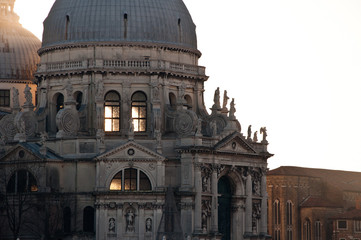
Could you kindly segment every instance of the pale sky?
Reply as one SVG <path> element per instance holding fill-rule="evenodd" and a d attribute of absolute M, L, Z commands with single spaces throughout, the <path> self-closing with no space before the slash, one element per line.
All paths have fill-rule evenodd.
<path fill-rule="evenodd" d="M 199 63 L 207 68 L 206 73 L 210 77 L 206 84 L 205 100 L 208 108 L 212 105 L 214 90 L 219 86 L 222 92 L 227 89 L 229 98 L 234 96 L 237 110 L 236 115 L 242 126 L 242 133 L 247 136 L 247 128 L 251 123 L 253 131 L 259 131 L 260 127 L 266 126 L 268 130 L 269 151 L 276 155 L 269 159 L 269 168 L 273 169 L 280 166 L 296 166 L 357 171 L 361 171 L 361 0 L 248 0 L 184 0 L 197 26 L 198 49 L 203 53 Z M 55 0 L 16 0 L 15 12 L 20 16 L 21 24 L 41 39 L 43 22 Z"/>

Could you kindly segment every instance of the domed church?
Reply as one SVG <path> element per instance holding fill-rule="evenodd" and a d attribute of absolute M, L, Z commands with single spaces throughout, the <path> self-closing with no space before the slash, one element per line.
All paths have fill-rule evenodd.
<path fill-rule="evenodd" d="M 40 61 L 34 74 L 37 87 L 37 106 L 33 105 L 30 90 L 24 89 L 25 102 L 20 110 L 12 109 L 9 119 L 0 121 L 2 127 L 0 153 L 0 239 L 66 239 L 185 240 L 192 239 L 203 240 L 267 239 L 267 206 L 266 177 L 267 161 L 272 155 L 267 150 L 267 129 L 262 127 L 260 141 L 250 126 L 245 137 L 241 132 L 241 126 L 236 117 L 235 99 L 228 96 L 226 91 L 217 88 L 214 93 L 213 105 L 209 112 L 205 107 L 203 95 L 205 82 L 208 78 L 204 67 L 197 65 L 201 54 L 197 47 L 196 28 L 183 0 L 56 0 L 44 22 L 43 43 L 38 51 Z M 18 101 L 16 95 L 11 101 Z"/>
<path fill-rule="evenodd" d="M 14 12 L 14 0 L 1 0 L 0 3 L 0 119 L 11 113 L 13 109 L 20 110 L 20 105 L 25 104 L 25 99 L 22 94 L 19 97 L 19 92 L 21 93 L 25 90 L 26 84 L 30 88 L 31 94 L 35 97 L 36 84 L 32 81 L 34 78 L 34 73 L 36 69 L 36 65 L 39 61 L 39 57 L 36 51 L 41 47 L 41 42 L 31 33 L 22 27 L 19 21 L 19 17 Z M 16 95 L 20 101 L 15 103 L 11 100 Z M 35 98 L 33 98 L 32 103 L 35 104 Z M 0 133 L 2 127 L 0 125 Z"/>

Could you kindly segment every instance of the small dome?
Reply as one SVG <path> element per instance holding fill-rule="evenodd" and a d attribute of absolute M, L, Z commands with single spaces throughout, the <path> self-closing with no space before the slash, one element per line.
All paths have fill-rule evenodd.
<path fill-rule="evenodd" d="M 172 47 L 190 48 L 196 50 L 197 44 L 195 26 L 189 13 L 185 5 L 182 0 L 79 0 L 75 1 L 71 0 L 56 0 L 48 16 L 44 22 L 43 43 L 42 47 L 48 47 L 60 45 L 65 45 L 73 43 L 101 42 L 118 43 L 138 43 L 170 45 Z"/>
<path fill-rule="evenodd" d="M 31 80 L 36 69 L 36 66 L 40 59 L 37 52 L 41 45 L 40 40 L 30 32 L 22 27 L 20 23 L 18 22 L 19 18 L 13 11 L 12 7 L 8 6 L 9 7 L 0 13 L 0 79 L 8 79 Z"/>

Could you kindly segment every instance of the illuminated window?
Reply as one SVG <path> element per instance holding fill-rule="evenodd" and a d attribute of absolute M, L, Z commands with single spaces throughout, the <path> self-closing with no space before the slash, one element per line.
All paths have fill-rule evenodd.
<path fill-rule="evenodd" d="M 56 110 L 57 112 L 62 109 L 64 108 L 64 96 L 61 94 L 59 94 L 56 99 Z"/>
<path fill-rule="evenodd" d="M 116 132 L 120 130 L 120 97 L 118 93 L 114 91 L 111 91 L 106 94 L 105 99 L 105 107 L 104 111 L 105 123 L 105 131 L 110 132 Z"/>
<path fill-rule="evenodd" d="M 133 94 L 132 99 L 132 119 L 135 133 L 136 132 L 145 132 L 147 129 L 147 105 L 146 101 L 147 101 L 146 95 L 142 92 L 137 92 Z"/>
<path fill-rule="evenodd" d="M 19 170 L 12 175 L 7 185 L 7 192 L 10 193 L 16 193 L 33 192 L 37 192 L 38 190 L 37 184 L 35 179 L 33 175 L 29 172 L 25 170 Z"/>
<path fill-rule="evenodd" d="M 9 107 L 10 105 L 10 90 L 0 90 L 0 107 Z"/>
<path fill-rule="evenodd" d="M 142 171 L 138 169 L 133 168 L 129 168 L 122 171 L 118 172 L 112 180 L 110 186 L 110 190 L 115 191 L 147 191 L 151 190 L 151 184 L 149 179 L 146 174 Z"/>

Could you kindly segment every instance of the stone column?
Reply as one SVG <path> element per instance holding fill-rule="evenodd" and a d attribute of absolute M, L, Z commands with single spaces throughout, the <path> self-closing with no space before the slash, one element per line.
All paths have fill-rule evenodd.
<path fill-rule="evenodd" d="M 193 167 L 195 168 L 194 172 L 195 170 L 194 176 L 195 174 L 194 182 L 195 180 L 195 193 L 196 191 L 195 200 L 195 214 L 194 218 L 195 222 L 195 232 L 197 233 L 201 233 L 202 231 L 201 217 L 202 211 L 202 206 L 201 202 L 202 194 L 201 172 L 201 167 L 199 163 L 198 163 Z"/>
<path fill-rule="evenodd" d="M 202 171 L 195 166 L 193 169 L 193 163 L 192 165 L 193 160 L 192 155 L 187 153 L 183 153 L 181 157 L 181 177 L 182 175 L 181 182 L 181 186 L 180 190 L 183 191 L 193 191 L 194 184 L 196 184 L 196 181 L 193 182 L 193 172 L 195 171 L 199 171 L 199 174 L 201 174 L 200 171 Z M 200 179 L 200 185 L 201 183 L 201 176 L 199 177 Z M 200 194 L 201 192 L 201 185 L 200 187 Z"/>
<path fill-rule="evenodd" d="M 123 86 L 121 100 L 121 124 L 122 128 L 121 130 L 122 134 L 127 135 L 128 135 L 129 131 L 131 115 L 131 94 L 130 96 L 131 90 L 131 83 L 128 81 L 124 81 L 122 85 Z"/>
<path fill-rule="evenodd" d="M 267 193 L 266 178 L 266 174 L 264 171 L 263 174 L 261 178 L 261 194 L 262 198 L 261 203 L 261 224 L 260 233 L 263 235 L 267 235 L 267 197 L 268 199 Z"/>
<path fill-rule="evenodd" d="M 246 236 L 252 234 L 252 179 L 250 171 L 248 171 L 248 174 L 246 180 L 246 201 L 245 220 L 245 232 Z"/>
<path fill-rule="evenodd" d="M 116 232 L 118 239 L 121 236 L 123 236 L 122 228 L 123 224 L 123 204 L 118 204 L 117 207 L 116 225 Z"/>
<path fill-rule="evenodd" d="M 211 222 L 211 232 L 216 233 L 218 232 L 218 182 L 217 169 L 213 167 L 213 171 L 211 177 L 211 183 L 212 201 Z"/>

